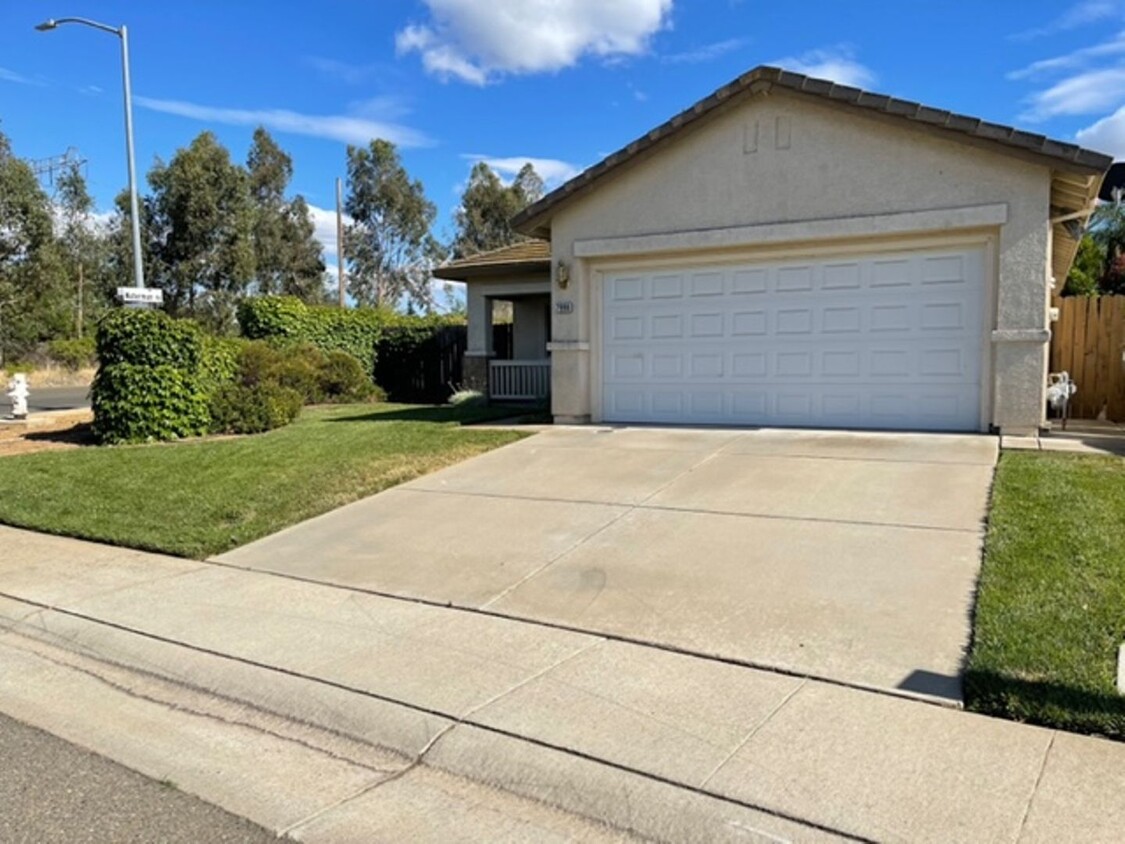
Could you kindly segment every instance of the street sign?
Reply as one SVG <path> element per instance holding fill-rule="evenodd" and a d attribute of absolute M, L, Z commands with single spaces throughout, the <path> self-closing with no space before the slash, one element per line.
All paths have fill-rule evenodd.
<path fill-rule="evenodd" d="M 160 288 L 117 287 L 117 295 L 122 303 L 136 305 L 163 305 L 163 294 Z"/>

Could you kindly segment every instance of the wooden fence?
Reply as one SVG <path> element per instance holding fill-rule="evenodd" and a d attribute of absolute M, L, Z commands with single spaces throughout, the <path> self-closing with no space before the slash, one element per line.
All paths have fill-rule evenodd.
<path fill-rule="evenodd" d="M 1125 296 L 1103 296 L 1099 297 L 1068 297 L 1057 300 L 1061 318 L 1054 324 L 1050 352 L 1050 372 L 1069 372 L 1078 389 L 1070 404 L 1070 416 L 1074 418 L 1098 419 L 1103 412 L 1109 421 L 1125 422 L 1125 365 L 1122 357 L 1125 352 Z"/>

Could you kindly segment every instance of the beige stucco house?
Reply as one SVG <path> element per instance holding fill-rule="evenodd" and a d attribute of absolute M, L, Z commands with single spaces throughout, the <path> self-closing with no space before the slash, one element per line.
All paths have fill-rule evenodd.
<path fill-rule="evenodd" d="M 533 204 L 512 220 L 516 230 L 539 240 L 453 263 L 438 273 L 468 284 L 470 374 L 499 396 L 544 394 L 548 383 L 553 417 L 560 422 L 627 422 L 1026 432 L 1043 425 L 1052 289 L 1063 284 L 1110 158 L 1066 142 L 768 67 L 759 67 L 728 84 Z M 489 324 L 495 299 L 512 301 L 515 344 L 510 360 L 494 359 Z"/>

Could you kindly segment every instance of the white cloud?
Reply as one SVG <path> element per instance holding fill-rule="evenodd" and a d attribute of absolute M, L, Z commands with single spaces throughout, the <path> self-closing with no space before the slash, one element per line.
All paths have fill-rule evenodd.
<path fill-rule="evenodd" d="M 335 78 L 352 85 L 363 83 L 380 70 L 377 64 L 353 64 L 335 59 L 318 56 L 305 56 L 304 62 L 325 76 Z"/>
<path fill-rule="evenodd" d="M 1076 133 L 1076 140 L 1081 146 L 1111 155 L 1116 159 L 1125 159 L 1125 107 L 1121 107 L 1111 115 L 1100 120 Z"/>
<path fill-rule="evenodd" d="M 872 70 L 856 60 L 853 49 L 846 45 L 808 51 L 798 56 L 787 57 L 770 63 L 788 70 L 816 78 L 827 79 L 842 85 L 860 88 L 867 88 L 875 82 L 876 76 Z"/>
<path fill-rule="evenodd" d="M 44 83 L 38 80 L 33 79 L 6 68 L 0 67 L 0 81 L 5 81 L 14 83 L 27 85 L 42 86 Z"/>
<path fill-rule="evenodd" d="M 211 123 L 248 126 L 262 125 L 280 132 L 318 137 L 353 144 L 365 144 L 378 137 L 404 147 L 428 146 L 432 143 L 423 133 L 389 120 L 379 120 L 365 114 L 323 115 L 310 115 L 282 109 L 239 109 L 216 107 L 175 100 L 136 97 L 134 102 L 147 109 Z"/>
<path fill-rule="evenodd" d="M 750 39 L 742 38 L 732 38 L 707 44 L 695 49 L 661 56 L 660 61 L 667 64 L 676 64 L 685 63 L 689 64 L 702 63 L 714 60 L 722 56 L 740 49 L 748 43 Z"/>
<path fill-rule="evenodd" d="M 582 172 L 582 167 L 562 160 L 521 156 L 499 157 L 477 154 L 462 154 L 463 158 L 475 163 L 481 161 L 486 163 L 502 177 L 513 178 L 525 164 L 530 162 L 549 189 L 572 178 Z"/>
<path fill-rule="evenodd" d="M 483 85 L 503 74 L 525 74 L 555 71 L 574 65 L 585 55 L 609 58 L 643 54 L 652 35 L 667 25 L 673 0 L 487 0 L 424 0 L 431 14 L 429 23 L 409 25 L 396 34 L 396 48 L 399 54 L 419 52 L 426 71 L 443 78 L 456 78 L 475 85 Z"/>
<path fill-rule="evenodd" d="M 1034 62 L 1028 66 L 1006 74 L 1009 80 L 1018 80 L 1043 76 L 1056 72 L 1082 68 L 1090 65 L 1090 60 L 1125 54 L 1125 30 L 1116 34 L 1113 39 L 1096 45 L 1075 50 L 1070 53 Z"/>
<path fill-rule="evenodd" d="M 336 214 L 334 209 L 326 209 L 309 203 L 308 207 L 314 226 L 314 236 L 321 244 L 325 251 L 326 264 L 330 262 L 334 266 L 337 260 L 338 252 L 338 245 L 336 233 Z M 345 213 L 343 220 L 345 226 L 349 225 L 353 220 Z"/>
<path fill-rule="evenodd" d="M 1121 0 L 1082 0 L 1045 25 L 1016 33 L 1010 37 L 1019 40 L 1027 40 L 1074 29 L 1119 15 L 1121 8 Z"/>
<path fill-rule="evenodd" d="M 1042 91 L 1037 92 L 1027 99 L 1027 109 L 1020 115 L 1020 119 L 1029 122 L 1038 122 L 1062 115 L 1094 114 L 1114 108 L 1125 101 L 1125 65 L 1119 67 L 1088 71 L 1071 76 Z"/>

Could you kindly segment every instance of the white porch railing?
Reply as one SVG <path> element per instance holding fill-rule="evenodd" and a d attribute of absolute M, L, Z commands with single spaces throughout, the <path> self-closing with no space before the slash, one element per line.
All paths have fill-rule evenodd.
<path fill-rule="evenodd" d="M 491 398 L 505 400 L 528 400 L 548 397 L 550 390 L 550 360 L 491 360 L 490 364 L 489 381 L 489 394 Z"/>

